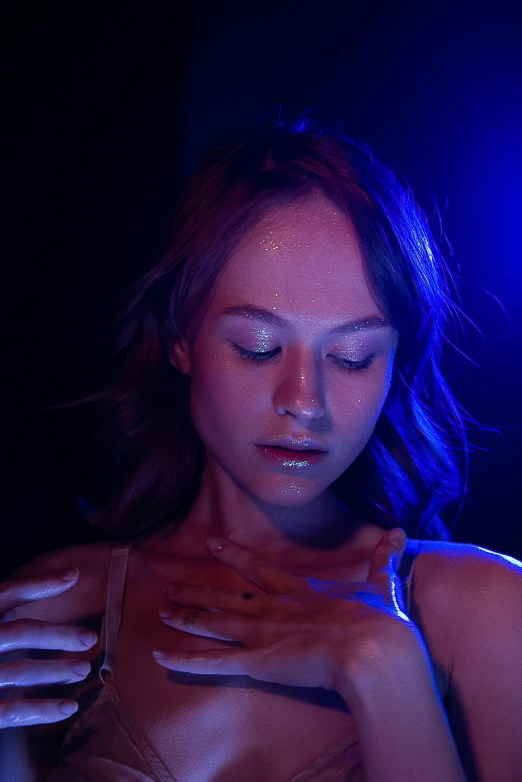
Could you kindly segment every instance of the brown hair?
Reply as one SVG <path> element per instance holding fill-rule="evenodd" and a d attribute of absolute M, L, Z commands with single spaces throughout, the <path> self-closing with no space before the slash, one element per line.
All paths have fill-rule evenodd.
<path fill-rule="evenodd" d="M 461 310 L 451 296 L 456 282 L 431 232 L 427 219 L 408 186 L 401 185 L 393 172 L 374 159 L 368 148 L 339 133 L 315 132 L 308 122 L 297 121 L 272 128 L 250 128 L 219 141 L 205 156 L 183 184 L 174 209 L 171 245 L 159 264 L 130 286 L 118 325 L 119 331 L 112 359 L 119 355 L 113 385 L 97 393 L 51 410 L 98 400 L 107 418 L 108 441 L 122 477 L 105 508 L 96 511 L 88 509 L 84 517 L 113 537 L 128 539 L 147 534 L 172 521 L 181 524 L 199 493 L 204 447 L 191 422 L 189 403 L 189 377 L 178 372 L 169 361 L 173 343 L 183 337 L 192 344 L 206 300 L 236 243 L 274 207 L 309 196 L 318 189 L 353 220 L 365 252 L 369 278 L 384 312 L 400 332 L 391 387 L 370 441 L 353 463 L 332 485 L 332 490 L 363 518 L 387 528 L 402 526 L 410 536 L 449 539 L 449 531 L 439 515 L 448 505 L 460 501 L 459 513 L 466 493 L 469 449 L 464 421 L 476 423 L 457 402 L 440 370 L 441 354 L 446 327 Z"/>

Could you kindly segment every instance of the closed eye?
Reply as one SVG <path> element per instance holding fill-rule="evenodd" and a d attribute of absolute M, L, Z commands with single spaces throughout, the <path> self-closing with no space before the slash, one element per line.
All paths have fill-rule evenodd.
<path fill-rule="evenodd" d="M 243 359 L 254 361 L 266 361 L 275 357 L 280 350 L 280 347 L 268 352 L 259 352 L 249 351 L 231 343 L 235 350 L 240 356 Z M 358 370 L 368 368 L 373 362 L 378 353 L 372 353 L 367 358 L 360 362 L 355 362 L 333 356 L 334 360 L 343 368 Z"/>

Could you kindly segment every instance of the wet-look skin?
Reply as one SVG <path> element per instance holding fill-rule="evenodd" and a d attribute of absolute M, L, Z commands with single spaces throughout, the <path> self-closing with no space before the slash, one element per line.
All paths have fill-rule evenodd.
<path fill-rule="evenodd" d="M 168 597 L 170 608 L 160 616 L 167 626 L 186 634 L 236 642 L 220 649 L 188 650 L 169 646 L 155 651 L 157 664 L 177 672 L 240 675 L 283 685 L 324 688 L 340 693 L 355 718 L 367 780 L 403 781 L 406 767 L 418 778 L 465 782 L 465 777 L 434 681 L 427 649 L 415 623 L 406 615 L 397 570 L 407 539 L 400 529 L 398 547 L 391 535 L 373 525 L 359 521 L 329 488 L 362 451 L 371 436 L 389 391 L 398 336 L 369 287 L 359 241 L 350 220 L 319 194 L 304 204 L 294 204 L 269 215 L 238 245 L 216 284 L 194 343 L 180 342 L 172 349 L 172 363 L 190 378 L 191 417 L 206 449 L 201 491 L 182 528 L 164 540 L 163 549 L 194 555 L 210 537 L 225 539 L 224 549 L 211 551 L 213 556 L 255 585 L 247 590 L 218 584 L 182 583 Z M 373 538 L 374 542 L 365 581 L 321 582 L 298 575 L 294 566 L 308 562 L 328 565 Z M 267 460 L 261 445 L 287 435 L 299 440 L 310 438 L 328 453 L 316 464 Z M 422 738 L 423 750 L 415 759 L 409 748 Z"/>
<path fill-rule="evenodd" d="M 241 240 L 217 281 L 193 346 L 185 342 L 173 346 L 172 363 L 182 372 L 190 375 L 192 421 L 206 448 L 200 495 L 180 530 L 162 542 L 162 550 L 194 551 L 194 547 L 203 548 L 207 535 L 224 536 L 281 562 L 312 558 L 326 562 L 353 544 L 354 535 L 362 534 L 362 525 L 328 488 L 351 464 L 367 444 L 383 406 L 390 384 L 398 336 L 368 285 L 360 243 L 351 221 L 321 194 L 314 194 L 308 201 L 274 210 Z M 312 438 L 329 451 L 319 464 L 307 469 L 284 469 L 265 460 L 259 445 L 282 435 Z M 340 335 L 332 331 L 342 324 L 353 324 L 360 319 L 374 318 L 369 328 L 364 324 Z M 252 311 L 225 311 L 248 305 L 267 311 L 267 316 Z M 328 537 L 335 539 L 334 551 L 323 548 Z M 255 360 L 245 352 L 269 354 L 265 359 Z M 285 324 L 271 322 L 270 313 L 279 317 Z"/>

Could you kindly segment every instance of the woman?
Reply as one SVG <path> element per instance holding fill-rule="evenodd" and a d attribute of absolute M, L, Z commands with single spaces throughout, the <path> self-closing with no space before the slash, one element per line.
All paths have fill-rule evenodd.
<path fill-rule="evenodd" d="M 41 557 L 13 575 L 1 630 L 6 652 L 21 627 L 31 636 L 31 649 L 61 649 L 61 655 L 9 675 L 21 691 L 10 692 L 11 734 L 23 735 L 27 752 L 49 780 L 173 782 L 207 780 L 447 782 L 514 780 L 522 773 L 521 725 L 522 564 L 476 546 L 451 543 L 440 513 L 466 494 L 457 451 L 467 458 L 466 419 L 439 370 L 444 326 L 459 309 L 451 297 L 452 277 L 412 194 L 363 148 L 341 135 L 315 133 L 305 123 L 243 132 L 216 144 L 189 179 L 178 201 L 171 246 L 161 263 L 133 287 L 120 333 L 120 374 L 112 388 L 93 397 L 109 403 L 122 473 L 122 485 L 104 511 L 89 516 L 111 536 L 108 543 L 70 547 Z M 88 660 L 90 674 L 72 674 L 69 665 L 80 649 L 75 633 L 80 626 L 102 631 L 80 659 Z M 68 725 L 58 710 L 58 694 L 73 698 L 80 708 Z M 77 568 L 70 589 L 49 572 L 64 567 Z M 224 548 L 211 548 L 209 539 L 224 539 Z"/>

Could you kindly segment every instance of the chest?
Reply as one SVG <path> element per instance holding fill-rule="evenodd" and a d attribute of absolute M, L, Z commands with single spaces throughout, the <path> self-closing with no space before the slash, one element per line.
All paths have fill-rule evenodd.
<path fill-rule="evenodd" d="M 226 642 L 185 633 L 164 625 L 158 614 L 159 609 L 168 605 L 163 592 L 165 585 L 173 580 L 201 584 L 217 584 L 259 591 L 250 581 L 220 565 L 194 569 L 181 561 L 172 564 L 167 571 L 156 563 L 147 563 L 131 557 L 129 561 L 120 627 L 116 647 L 115 686 L 131 715 L 176 779 L 216 779 L 228 768 L 226 780 L 289 780 L 317 760 L 356 737 L 356 725 L 344 701 L 335 693 L 319 689 L 292 687 L 262 682 L 246 676 L 199 675 L 167 670 L 154 661 L 152 651 L 155 647 L 196 651 L 229 647 Z M 358 580 L 351 574 L 335 574 L 338 580 Z M 445 683 L 442 673 L 437 682 L 443 698 Z M 435 660 L 434 667 L 436 675 L 439 667 Z"/>
<path fill-rule="evenodd" d="M 134 719 L 176 779 L 218 779 L 228 769 L 226 780 L 289 780 L 319 757 L 354 734 L 354 722 L 343 700 L 336 694 L 320 689 L 291 687 L 262 682 L 247 676 L 198 675 L 167 670 L 156 663 L 151 654 L 154 647 L 195 651 L 230 647 L 226 642 L 185 633 L 165 626 L 158 615 L 159 608 L 167 606 L 162 590 L 170 579 L 196 583 L 214 583 L 257 591 L 261 591 L 240 575 L 200 569 L 197 577 L 180 563 L 169 577 L 163 573 L 151 580 L 137 576 L 130 563 L 122 619 L 118 638 L 115 686 Z"/>

